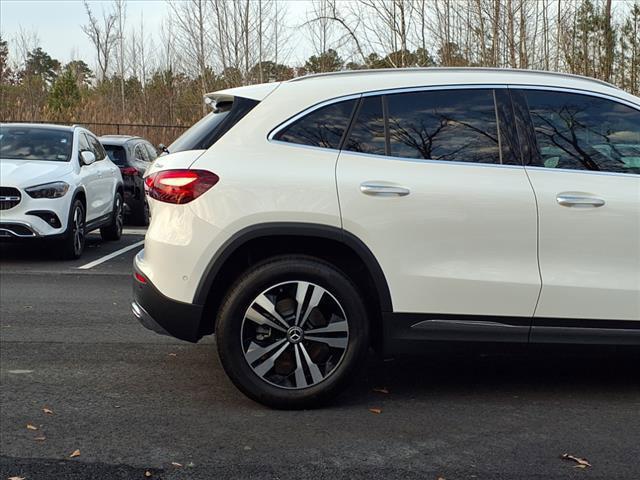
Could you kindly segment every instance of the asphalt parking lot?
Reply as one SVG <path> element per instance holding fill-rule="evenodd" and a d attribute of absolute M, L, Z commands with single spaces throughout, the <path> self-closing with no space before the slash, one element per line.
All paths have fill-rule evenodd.
<path fill-rule="evenodd" d="M 71 262 L 56 260 L 47 249 L 0 247 L 0 478 L 50 479 L 211 479 L 215 478 L 412 479 L 640 479 L 640 359 L 637 352 L 585 351 L 567 353 L 561 350 L 496 352 L 442 352 L 422 358 L 372 359 L 351 389 L 332 405 L 320 410 L 290 412 L 269 410 L 245 398 L 230 383 L 219 365 L 212 337 L 194 345 L 157 335 L 141 327 L 130 314 L 130 264 L 143 239 L 143 231 L 129 230 L 120 242 L 104 243 L 92 235 L 82 260 Z M 559 458 L 564 452 L 589 461 L 592 467 L 576 468 L 576 462 Z M 105 257 L 126 248 L 124 252 L 100 262 Z"/>

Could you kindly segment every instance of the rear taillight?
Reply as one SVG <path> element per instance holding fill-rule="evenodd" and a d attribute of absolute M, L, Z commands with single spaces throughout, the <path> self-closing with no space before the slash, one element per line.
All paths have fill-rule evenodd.
<path fill-rule="evenodd" d="M 137 272 L 134 272 L 134 277 L 139 283 L 146 284 L 147 282 L 146 278 L 144 276 Z"/>
<path fill-rule="evenodd" d="M 150 197 L 166 203 L 183 204 L 190 202 L 198 197 L 207 191 L 219 181 L 219 177 L 211 172 L 203 170 L 192 170 L 182 169 L 180 170 L 168 170 L 157 172 L 146 177 L 145 182 L 146 190 Z"/>
<path fill-rule="evenodd" d="M 134 176 L 138 174 L 138 170 L 134 167 L 125 167 L 121 168 L 121 174 L 124 176 Z"/>

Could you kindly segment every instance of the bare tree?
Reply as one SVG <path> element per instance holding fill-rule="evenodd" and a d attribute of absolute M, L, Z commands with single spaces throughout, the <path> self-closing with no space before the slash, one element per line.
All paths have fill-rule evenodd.
<path fill-rule="evenodd" d="M 121 108 L 122 114 L 124 117 L 126 111 L 125 108 L 125 60 L 124 37 L 126 17 L 126 7 L 125 0 L 113 0 L 114 14 L 117 20 L 117 31 L 118 47 L 117 51 L 118 65 L 118 73 L 120 86 L 121 102 Z"/>
<path fill-rule="evenodd" d="M 117 39 L 116 15 L 103 12 L 101 19 L 98 19 L 93 13 L 87 1 L 83 0 L 88 17 L 88 24 L 81 26 L 82 29 L 96 49 L 97 59 L 99 74 L 98 78 L 102 80 L 106 78 Z"/>

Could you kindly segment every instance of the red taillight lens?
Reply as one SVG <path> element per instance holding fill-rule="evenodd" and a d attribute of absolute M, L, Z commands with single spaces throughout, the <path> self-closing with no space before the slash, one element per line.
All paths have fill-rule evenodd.
<path fill-rule="evenodd" d="M 183 204 L 190 202 L 198 197 L 207 191 L 219 181 L 219 177 L 211 172 L 203 170 L 192 170 L 183 169 L 179 170 L 168 170 L 162 171 L 149 175 L 145 180 L 145 185 L 149 196 L 157 200 L 168 203 Z"/>
<path fill-rule="evenodd" d="M 137 272 L 134 272 L 134 276 L 137 281 L 141 283 L 146 284 L 147 282 L 146 278 L 144 276 Z"/>
<path fill-rule="evenodd" d="M 120 169 L 123 176 L 134 176 L 138 174 L 138 170 L 134 167 L 124 167 Z"/>

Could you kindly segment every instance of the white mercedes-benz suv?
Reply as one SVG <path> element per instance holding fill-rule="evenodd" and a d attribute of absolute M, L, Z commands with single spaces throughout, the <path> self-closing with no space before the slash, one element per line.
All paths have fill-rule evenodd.
<path fill-rule="evenodd" d="M 428 350 L 434 341 L 611 344 L 640 345 L 640 99 L 604 82 L 575 76 L 527 71 L 480 69 L 409 69 L 326 74 L 217 92 L 207 96 L 215 110 L 177 140 L 149 171 L 145 181 L 153 216 L 143 250 L 135 259 L 133 312 L 144 325 L 154 330 L 193 342 L 214 331 L 222 365 L 234 383 L 251 398 L 277 408 L 300 408 L 332 398 L 360 368 L 370 346 L 388 354 Z"/>
<path fill-rule="evenodd" d="M 1 124 L 0 129 L 0 240 L 25 241 L 44 239 L 59 241 L 61 255 L 66 258 L 79 258 L 83 252 L 86 234 L 99 227 L 104 240 L 117 240 L 121 237 L 123 222 L 123 182 L 119 168 L 110 161 L 98 139 L 89 130 L 76 126 L 72 127 L 46 124 Z"/>

